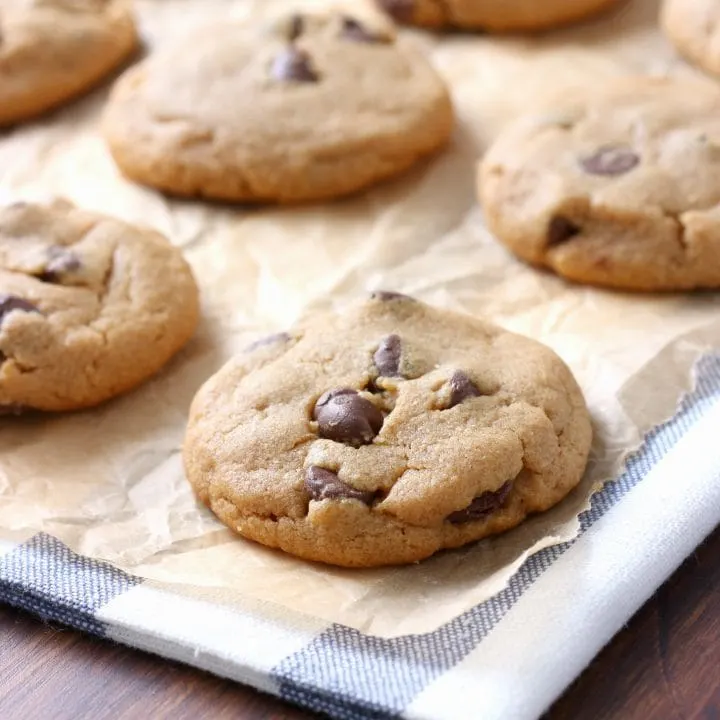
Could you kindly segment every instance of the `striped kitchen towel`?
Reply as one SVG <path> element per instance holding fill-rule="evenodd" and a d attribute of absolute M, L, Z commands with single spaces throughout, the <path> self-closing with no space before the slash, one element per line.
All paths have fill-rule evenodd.
<path fill-rule="evenodd" d="M 590 660 L 720 521 L 720 443 L 716 442 L 720 418 L 720 356 L 706 357 L 698 367 L 696 390 L 685 399 L 676 417 L 648 435 L 642 449 L 630 458 L 621 477 L 595 496 L 590 509 L 581 516 L 582 533 L 576 540 L 540 551 L 529 559 L 503 592 L 430 633 L 382 640 L 336 624 L 328 625 L 306 617 L 240 612 L 157 589 L 109 565 L 78 556 L 52 537 L 40 533 L 21 545 L 0 544 L 0 600 L 46 618 L 196 666 L 274 694 L 305 707 L 347 719 L 396 717 L 441 720 L 477 719 L 480 706 L 484 720 L 537 718 L 586 666 Z"/>

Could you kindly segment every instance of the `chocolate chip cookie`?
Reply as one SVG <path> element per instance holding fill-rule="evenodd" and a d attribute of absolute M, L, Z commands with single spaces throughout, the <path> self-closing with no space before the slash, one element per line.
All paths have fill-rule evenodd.
<path fill-rule="evenodd" d="M 616 81 L 602 88 L 590 87 L 577 91 L 545 111 L 523 118 L 504 132 L 482 162 L 479 175 L 479 193 L 489 227 L 497 237 L 522 259 L 578 282 L 634 290 L 673 290 L 720 287 L 720 92 L 713 84 L 686 80 L 633 78 Z"/>
<path fill-rule="evenodd" d="M 619 4 L 624 0 L 376 0 L 379 7 L 399 22 L 434 28 L 450 26 L 496 32 L 537 31 L 578 21 Z"/>
<path fill-rule="evenodd" d="M 192 405 L 184 452 L 187 475 L 197 494 L 229 527 L 248 538 L 310 560 L 353 567 L 409 563 L 508 529 L 559 502 L 580 480 L 586 464 L 591 438 L 589 417 L 580 389 L 562 361 L 547 347 L 469 316 L 440 310 L 396 293 L 380 293 L 344 312 L 317 314 L 285 334 L 272 336 L 248 348 L 206 383 Z"/>
<path fill-rule="evenodd" d="M 194 279 L 179 250 L 158 233 L 94 213 L 82 211 L 63 201 L 45 205 L 19 203 L 0 209 L 0 412 L 17 412 L 25 408 L 52 411 L 68 410 L 92 406 L 134 387 L 158 371 L 192 336 L 198 320 L 198 294 Z"/>
<path fill-rule="evenodd" d="M 0 126 L 7 125 L 38 115 L 89 89 L 125 60 L 137 47 L 137 36 L 128 0 L 3 0 L 0 4 Z"/>
<path fill-rule="evenodd" d="M 710 73 L 720 75 L 720 4 L 715 0 L 665 0 L 661 14 L 661 24 L 665 33 L 680 53 L 689 60 Z"/>
<path fill-rule="evenodd" d="M 270 27 L 257 28 L 230 23 L 204 30 L 130 70 L 116 86 L 104 119 L 104 132 L 117 165 L 130 178 L 173 194 L 249 202 L 289 202 L 332 198 L 352 193 L 401 172 L 446 143 L 453 127 L 452 105 L 444 83 L 421 54 L 395 39 L 391 24 L 374 25 L 345 14 L 314 15 L 289 14 Z"/>

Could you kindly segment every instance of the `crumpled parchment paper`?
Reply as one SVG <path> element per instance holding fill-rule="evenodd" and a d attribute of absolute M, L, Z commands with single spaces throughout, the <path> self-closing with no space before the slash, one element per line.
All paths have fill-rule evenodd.
<path fill-rule="evenodd" d="M 108 86 L 46 118 L 0 134 L 0 200 L 65 196 L 81 205 L 158 228 L 186 251 L 203 291 L 204 319 L 196 338 L 160 376 L 136 391 L 92 411 L 70 415 L 0 419 L 0 537 L 17 539 L 43 529 L 76 549 L 182 592 L 235 606 L 272 604 L 383 636 L 427 632 L 500 590 L 531 552 L 575 537 L 592 489 L 618 474 L 624 456 L 639 445 L 645 432 L 672 415 L 683 392 L 692 387 L 692 369 L 697 358 L 720 344 L 719 297 L 711 293 L 688 295 L 633 295 L 575 286 L 519 263 L 488 234 L 474 194 L 475 162 L 507 121 L 556 94 L 629 72 L 697 74 L 679 61 L 656 27 L 657 2 L 635 0 L 617 12 L 576 27 L 532 38 L 461 34 L 434 35 L 406 29 L 402 35 L 423 47 L 451 86 L 459 119 L 451 148 L 403 177 L 347 201 L 296 208 L 246 208 L 175 201 L 121 179 L 99 135 L 98 120 Z M 303 313 L 330 303 L 343 303 L 379 287 L 406 292 L 441 306 L 477 314 L 551 345 L 571 366 L 585 393 L 594 418 L 596 436 L 588 472 L 580 487 L 561 505 L 500 537 L 408 567 L 362 571 L 313 565 L 237 538 L 195 501 L 182 472 L 180 450 L 189 403 L 200 384 L 228 358 L 258 335 L 283 329 Z M 202 24 L 234 18 L 265 20 L 291 4 L 284 0 L 137 0 L 137 12 L 149 52 Z M 296 5 L 323 6 L 321 0 Z"/>

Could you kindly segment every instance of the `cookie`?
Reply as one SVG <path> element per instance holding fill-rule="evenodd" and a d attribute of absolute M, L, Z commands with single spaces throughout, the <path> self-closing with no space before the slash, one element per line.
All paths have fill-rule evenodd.
<path fill-rule="evenodd" d="M 583 396 L 566 365 L 547 347 L 469 316 L 441 310 L 396 293 L 380 293 L 342 313 L 318 313 L 288 332 L 263 339 L 232 360 L 202 387 L 192 405 L 184 451 L 187 476 L 198 495 L 226 525 L 247 538 L 307 559 L 351 567 L 409 563 L 514 527 L 529 514 L 544 511 L 560 501 L 579 482 L 585 467 L 592 435 Z"/>
<path fill-rule="evenodd" d="M 708 72 L 720 75 L 720 5 L 714 0 L 665 0 L 661 13 L 661 25 L 667 36 L 683 56 Z"/>
<path fill-rule="evenodd" d="M 483 30 L 493 32 L 537 31 L 578 21 L 620 4 L 624 0 L 376 0 L 379 7 L 397 21 L 431 28 L 454 27 Z"/>
<path fill-rule="evenodd" d="M 65 202 L 58 201 L 48 205 L 17 203 L 0 210 L 0 407 L 5 413 L 28 409 L 59 411 L 92 406 L 133 388 L 157 372 L 190 338 L 198 322 L 198 293 L 192 274 L 181 253 L 160 234 L 94 213 L 82 211 Z"/>
<path fill-rule="evenodd" d="M 352 193 L 402 172 L 446 143 L 453 128 L 453 110 L 446 86 L 422 55 L 396 40 L 390 25 L 375 26 L 344 14 L 308 15 L 288 15 L 270 27 L 256 28 L 230 22 L 204 30 L 130 70 L 117 84 L 104 117 L 104 132 L 118 166 L 129 178 L 173 194 L 246 202 L 290 202 L 334 198 Z"/>
<path fill-rule="evenodd" d="M 676 290 L 720 287 L 720 92 L 710 83 L 668 79 L 631 78 L 575 91 L 548 109 L 523 118 L 506 130 L 486 154 L 479 171 L 479 194 L 488 226 L 495 235 L 521 258 L 577 282 L 631 290 Z"/>
<path fill-rule="evenodd" d="M 128 0 L 3 0 L 0 4 L 0 126 L 12 124 L 41 114 L 90 89 L 132 54 L 137 46 L 137 36 Z"/>

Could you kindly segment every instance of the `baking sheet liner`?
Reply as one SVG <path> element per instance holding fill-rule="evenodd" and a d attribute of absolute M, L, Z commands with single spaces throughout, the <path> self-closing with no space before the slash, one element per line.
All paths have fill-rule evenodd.
<path fill-rule="evenodd" d="M 633 295 L 575 286 L 515 261 L 487 232 L 474 192 L 475 163 L 506 122 L 552 96 L 627 73 L 698 75 L 678 59 L 657 28 L 657 2 L 635 0 L 612 14 L 574 28 L 530 38 L 402 30 L 405 41 L 420 45 L 450 84 L 459 119 L 451 147 L 409 174 L 350 200 L 295 208 L 245 208 L 171 200 L 121 179 L 99 135 L 98 122 L 108 86 L 45 119 L 0 134 L 0 200 L 65 196 L 84 206 L 155 227 L 183 248 L 194 268 L 203 293 L 204 320 L 196 337 L 162 374 L 138 390 L 92 411 L 53 417 L 0 419 L 0 538 L 17 539 L 42 529 L 87 556 L 103 559 L 174 590 L 237 607 L 284 608 L 384 636 L 428 632 L 501 590 L 530 553 L 577 536 L 579 512 L 587 508 L 592 490 L 619 473 L 624 456 L 639 445 L 645 432 L 672 415 L 682 394 L 691 388 L 693 367 L 699 356 L 719 346 L 718 295 Z M 587 476 L 563 504 L 502 536 L 407 567 L 358 571 L 314 565 L 237 538 L 196 502 L 183 475 L 180 451 L 189 404 L 198 386 L 230 356 L 259 335 L 283 329 L 304 313 L 332 304 L 342 305 L 377 287 L 402 291 L 441 306 L 484 316 L 513 331 L 527 334 L 553 347 L 574 370 L 591 408 L 596 435 Z M 291 4 L 282 0 L 136 0 L 147 53 L 204 23 L 233 18 L 266 21 Z M 324 5 L 319 1 L 291 3 L 293 7 Z"/>

